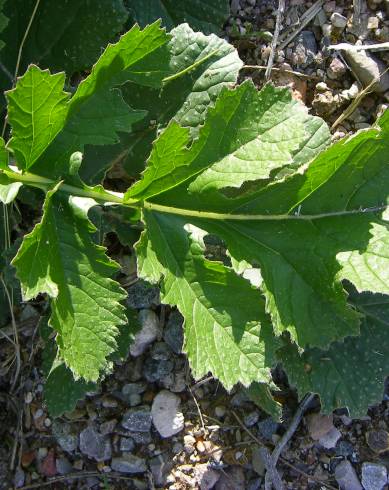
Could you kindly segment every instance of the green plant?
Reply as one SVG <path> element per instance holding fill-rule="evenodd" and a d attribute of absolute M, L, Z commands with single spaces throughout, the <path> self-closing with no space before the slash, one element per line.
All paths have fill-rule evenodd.
<path fill-rule="evenodd" d="M 71 97 L 63 91 L 64 76 L 31 66 L 7 95 L 11 139 L 1 146 L 1 200 L 9 203 L 22 186 L 35 186 L 46 193 L 42 219 L 24 239 L 13 261 L 26 300 L 45 292 L 51 299 L 50 327 L 54 328 L 58 350 L 52 358 L 66 366 L 68 383 L 96 382 L 112 369 L 112 358 L 121 332 L 126 332 L 125 292 L 113 278 L 119 268 L 95 241 L 88 211 L 96 205 L 127 208 L 128 227 L 139 226 L 139 215 L 144 228 L 136 246 L 138 276 L 161 287 L 162 302 L 178 307 L 185 319 L 185 349 L 196 379 L 210 372 L 229 389 L 238 382 L 246 386 L 259 382 L 251 396 L 269 395 L 266 385 L 271 383 L 271 368 L 280 361 L 301 393 L 311 390 L 320 394 L 326 411 L 346 405 L 354 417 L 363 414 L 369 404 L 380 399 L 389 346 L 385 313 L 388 289 L 388 228 L 387 224 L 389 113 L 385 113 L 373 128 L 329 146 L 329 131 L 323 120 L 309 115 L 305 107 L 292 99 L 288 91 L 267 85 L 259 92 L 250 81 L 230 89 L 241 65 L 234 50 L 216 37 L 207 37 L 206 47 L 199 50 L 200 37 L 182 26 L 173 31 L 173 41 L 156 23 L 141 30 L 135 26 L 114 45 L 109 46 Z M 116 145 L 120 130 L 132 135 L 151 109 L 159 113 L 144 141 L 140 140 L 142 151 L 152 150 L 142 177 L 123 194 L 106 189 L 95 181 L 108 168 L 105 159 L 87 159 L 89 145 Z M 206 244 L 210 237 L 218 237 L 229 254 L 223 263 L 209 258 Z M 366 380 L 363 389 L 354 382 L 358 374 Z M 85 172 L 90 176 L 88 185 L 81 179 Z M 158 107 L 148 107 L 153 99 Z"/>

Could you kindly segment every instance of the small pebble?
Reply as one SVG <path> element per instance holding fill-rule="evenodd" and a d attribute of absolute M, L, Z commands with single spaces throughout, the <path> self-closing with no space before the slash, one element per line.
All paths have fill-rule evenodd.
<path fill-rule="evenodd" d="M 180 409 L 181 400 L 177 395 L 166 390 L 163 390 L 154 398 L 151 411 L 153 423 L 159 433 L 163 438 L 167 438 L 181 431 L 184 427 L 184 417 Z"/>
<path fill-rule="evenodd" d="M 389 449 L 389 433 L 382 429 L 378 430 L 374 430 L 370 431 L 366 434 L 366 440 L 368 445 L 375 453 L 379 454 L 385 452 Z"/>

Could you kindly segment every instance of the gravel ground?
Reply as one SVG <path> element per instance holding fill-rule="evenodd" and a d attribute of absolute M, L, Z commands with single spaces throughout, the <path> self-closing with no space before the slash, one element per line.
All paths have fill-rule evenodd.
<path fill-rule="evenodd" d="M 54 420 L 50 418 L 42 400 L 43 378 L 38 368 L 42 349 L 37 340 L 37 324 L 41 307 L 39 303 L 26 305 L 17 313 L 22 349 L 21 385 L 14 396 L 10 396 L 10 372 L 3 368 L 5 361 L 12 353 L 12 346 L 2 341 L 0 352 L 0 490 L 11 488 L 96 489 L 148 489 L 255 490 L 264 488 L 264 459 L 259 447 L 264 445 L 271 450 L 287 429 L 297 407 L 296 395 L 281 372 L 275 370 L 274 377 L 279 389 L 277 399 L 282 405 L 282 418 L 278 423 L 252 402 L 244 389 L 239 387 L 228 393 L 211 377 L 196 383 L 191 377 L 187 361 L 182 352 L 182 319 L 177 311 L 160 305 L 158 290 L 136 280 L 129 288 L 129 304 L 138 310 L 142 328 L 130 350 L 127 362 L 117 365 L 113 375 L 105 381 L 99 392 L 91 393 L 71 413 Z M 370 125 L 389 102 L 389 75 L 385 72 L 389 58 L 389 50 L 367 51 L 362 55 L 333 45 L 377 44 L 389 41 L 389 0 L 308 2 L 301 0 L 286 1 L 279 39 L 285 46 L 276 51 L 270 79 L 276 84 L 289 86 L 295 96 L 328 122 L 336 139 Z M 287 447 L 277 467 L 287 489 L 312 489 L 379 490 L 387 487 L 387 470 L 389 466 L 389 388 L 381 405 L 370 408 L 368 414 L 361 420 L 350 420 L 345 410 L 338 410 L 332 417 L 321 416 L 318 400 L 314 400 Z M 246 65 L 242 78 L 250 77 L 260 86 L 264 83 L 266 66 L 276 25 L 277 0 L 232 0 L 232 14 L 225 28 L 225 35 L 237 48 Z M 316 15 L 301 29 L 302 22 L 313 9 Z M 378 73 L 382 75 L 379 82 L 372 84 Z M 130 258 L 127 269 L 135 266 Z M 362 92 L 370 84 L 369 94 Z"/>

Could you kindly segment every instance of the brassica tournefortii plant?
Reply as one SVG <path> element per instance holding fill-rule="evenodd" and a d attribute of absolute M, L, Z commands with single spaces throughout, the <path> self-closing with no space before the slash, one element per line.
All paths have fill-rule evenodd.
<path fill-rule="evenodd" d="M 325 412 L 345 405 L 353 416 L 363 415 L 370 404 L 382 399 L 384 375 L 388 374 L 389 252 L 388 204 L 389 186 L 389 112 L 384 113 L 375 126 L 330 145 L 330 132 L 322 119 L 311 116 L 302 104 L 292 99 L 288 90 L 267 85 L 259 91 L 250 80 L 235 85 L 241 63 L 234 48 L 215 36 L 195 33 L 185 24 L 167 34 L 156 22 L 142 29 L 136 26 L 105 50 L 88 75 L 75 87 L 68 85 L 64 75 L 31 65 L 6 94 L 9 137 L 0 141 L 0 198 L 5 205 L 11 203 L 25 185 L 42 190 L 44 199 L 41 221 L 23 239 L 12 261 L 26 301 L 45 293 L 50 299 L 49 327 L 55 332 L 56 346 L 48 376 L 48 401 L 57 415 L 111 370 L 120 339 L 126 333 L 127 319 L 124 303 L 127 294 L 115 278 L 119 268 L 97 241 L 89 212 L 97 207 L 119 211 L 128 229 L 142 229 L 135 245 L 138 277 L 160 286 L 163 303 L 176 307 L 184 317 L 185 350 L 195 379 L 211 373 L 229 390 L 238 382 L 247 387 L 255 383 L 265 392 L 272 386 L 271 369 L 280 362 L 299 393 L 319 392 Z M 105 172 L 119 160 L 133 180 L 123 194 L 103 186 Z M 226 250 L 222 260 L 215 260 L 206 250 L 211 237 Z"/>

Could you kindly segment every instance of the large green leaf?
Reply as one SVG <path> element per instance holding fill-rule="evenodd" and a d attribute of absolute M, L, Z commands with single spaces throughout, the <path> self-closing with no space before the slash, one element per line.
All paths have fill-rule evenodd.
<path fill-rule="evenodd" d="M 235 143 L 242 140 L 242 129 L 247 127 L 244 112 L 240 111 L 239 121 L 227 132 L 223 117 L 227 118 L 231 107 L 251 85 L 244 85 L 235 91 L 222 93 L 214 109 L 210 112 L 198 139 L 188 148 L 186 139 L 187 131 L 174 124 L 170 125 L 156 143 L 143 179 L 128 192 L 128 196 L 152 200 L 144 206 L 151 211 L 184 216 L 186 221 L 224 240 L 231 256 L 238 261 L 245 261 L 260 269 L 263 281 L 261 286 L 266 298 L 266 308 L 272 318 L 276 336 L 287 330 L 300 347 L 313 346 L 324 347 L 334 340 L 359 333 L 359 313 L 347 304 L 347 297 L 339 278 L 348 276 L 344 270 L 340 276 L 341 265 L 336 258 L 339 253 L 353 251 L 364 254 L 372 239 L 371 226 L 380 220 L 378 214 L 387 201 L 389 168 L 386 161 L 389 147 L 385 123 L 381 120 L 381 126 L 340 142 L 318 156 L 305 171 L 238 197 L 229 199 L 216 190 L 211 178 L 201 186 L 196 184 L 209 168 L 229 152 L 223 148 L 234 148 Z M 236 180 L 240 183 L 241 175 L 237 169 Z"/>
<path fill-rule="evenodd" d="M 388 363 L 389 353 L 389 296 L 365 293 L 353 298 L 357 307 L 366 317 L 362 324 L 360 337 L 346 339 L 342 342 L 335 342 L 325 351 L 314 349 L 308 350 L 300 356 L 296 348 L 290 344 L 279 351 L 279 358 L 287 372 L 291 383 L 297 387 L 299 393 L 302 397 L 306 392 L 320 393 L 323 410 L 328 413 L 338 407 L 347 407 L 352 417 L 361 417 L 365 415 L 368 407 L 382 400 L 384 390 L 383 383 L 385 378 L 389 373 Z"/>
<path fill-rule="evenodd" d="M 69 96 L 63 90 L 65 75 L 61 73 L 53 75 L 47 70 L 42 70 L 36 66 L 32 65 L 23 77 L 19 78 L 15 88 L 7 93 L 8 105 L 8 118 L 12 128 L 12 137 L 7 146 L 14 151 L 19 167 L 24 170 L 28 170 L 32 166 L 62 129 L 66 119 L 68 109 L 67 102 Z"/>
<path fill-rule="evenodd" d="M 138 257 L 138 269 L 140 277 L 154 283 L 162 281 L 162 298 L 165 303 L 177 305 L 185 320 L 185 344 L 184 348 L 188 355 L 193 372 L 196 377 L 201 377 L 210 371 L 229 389 L 240 380 L 246 387 L 256 380 L 268 382 L 270 378 L 270 368 L 274 362 L 274 351 L 279 344 L 272 334 L 271 326 L 264 310 L 264 304 L 258 291 L 242 278 L 236 276 L 234 272 L 220 263 L 206 260 L 201 242 L 184 229 L 185 221 L 178 217 L 173 217 L 155 213 L 145 213 L 145 221 L 147 228 L 136 248 Z"/>
<path fill-rule="evenodd" d="M 229 0 L 223 0 L 131 0 L 129 6 L 130 13 L 133 20 L 143 26 L 148 24 L 161 17 L 164 26 L 165 25 L 169 29 L 179 24 L 187 22 L 195 29 L 201 30 L 206 33 L 211 32 L 220 32 L 223 25 L 227 19 L 229 14 Z"/>
<path fill-rule="evenodd" d="M 242 65 L 236 50 L 223 40 L 213 35 L 209 36 L 193 31 L 188 25 L 184 24 L 170 31 L 171 39 L 168 44 L 169 56 L 168 63 L 170 74 L 169 80 L 160 88 L 145 87 L 133 82 L 126 83 L 121 89 L 126 102 L 136 110 L 147 110 L 147 116 L 134 127 L 131 133 L 121 135 L 121 144 L 109 147 L 90 147 L 86 152 L 85 161 L 81 173 L 85 180 L 92 183 L 98 183 L 101 176 L 95 169 L 97 159 L 105 170 L 115 163 L 121 162 L 130 175 L 137 175 L 143 170 L 145 162 L 151 150 L 152 141 L 156 138 L 158 131 L 168 125 L 172 117 L 182 125 L 191 127 L 191 134 L 195 135 L 199 126 L 203 123 L 208 107 L 214 103 L 222 87 L 236 83 L 239 70 Z"/>
<path fill-rule="evenodd" d="M 115 87 L 129 80 L 138 85 L 144 85 L 150 87 L 161 87 L 162 81 L 169 73 L 167 44 L 169 39 L 168 35 L 156 23 L 141 30 L 136 26 L 127 33 L 122 36 L 116 44 L 109 45 L 92 69 L 91 74 L 82 81 L 68 104 L 68 115 L 62 131 L 46 150 L 34 167 L 33 172 L 53 178 L 65 175 L 68 171 L 68 163 L 70 155 L 76 151 L 83 151 L 85 145 L 105 145 L 119 142 L 118 132 L 131 131 L 133 124 L 145 116 L 145 111 L 131 109 L 123 99 L 121 93 Z M 98 160 L 94 162 L 97 173 L 99 164 Z"/>
<path fill-rule="evenodd" d="M 40 293 L 46 293 L 52 298 L 50 324 L 58 332 L 57 339 L 60 356 L 71 370 L 76 378 L 82 377 L 89 381 L 96 381 L 102 371 L 111 367 L 106 357 L 115 350 L 118 325 L 126 323 L 125 309 L 119 302 L 125 298 L 125 293 L 111 277 L 118 269 L 117 265 L 106 257 L 103 247 L 96 246 L 92 240 L 91 234 L 94 230 L 87 217 L 87 211 L 93 203 L 90 199 L 64 196 L 54 190 L 47 193 L 42 220 L 24 240 L 13 262 L 22 285 L 23 294 L 26 300 L 36 297 Z"/>
<path fill-rule="evenodd" d="M 246 82 L 233 91 L 223 89 L 214 108 L 211 108 L 198 137 L 188 151 L 189 137 L 189 130 L 175 123 L 171 124 L 156 142 L 143 178 L 128 191 L 127 196 L 133 198 L 146 199 L 167 191 L 192 178 L 198 176 L 189 186 L 189 192 L 202 192 L 225 187 L 240 187 L 244 182 L 268 178 L 272 171 L 287 166 L 309 162 L 329 141 L 329 132 L 323 121 L 308 115 L 305 107 L 292 99 L 289 91 L 268 85 L 259 93 L 252 83 Z"/>

